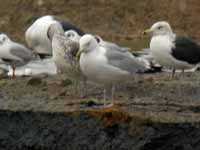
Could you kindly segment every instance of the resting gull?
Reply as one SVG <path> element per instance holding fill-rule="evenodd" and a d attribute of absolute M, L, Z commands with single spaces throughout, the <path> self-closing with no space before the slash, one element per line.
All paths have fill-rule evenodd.
<path fill-rule="evenodd" d="M 59 72 L 66 74 L 67 77 L 71 79 L 77 81 L 75 82 L 75 86 L 79 80 L 84 82 L 83 83 L 85 84 L 85 77 L 82 73 L 80 69 L 79 61 L 77 60 L 76 56 L 79 49 L 79 43 L 76 42 L 66 37 L 64 31 L 59 23 L 55 23 L 50 26 L 48 31 L 48 35 L 52 42 L 53 58 Z"/>
<path fill-rule="evenodd" d="M 104 41 L 99 35 L 95 35 L 95 38 L 99 44 L 99 45 L 108 49 L 114 50 L 118 50 L 124 52 L 126 52 L 130 50 L 130 48 L 125 47 L 121 47 L 115 43 L 113 43 L 108 41 Z"/>
<path fill-rule="evenodd" d="M 80 38 L 80 47 L 79 51 L 80 57 L 80 67 L 84 75 L 90 80 L 96 83 L 105 85 L 104 86 L 104 107 L 106 103 L 106 87 L 112 87 L 112 104 L 114 104 L 114 97 L 115 85 L 124 81 L 126 81 L 133 77 L 134 74 L 137 73 L 145 72 L 147 70 L 146 69 L 145 65 L 133 57 L 127 55 L 123 52 L 111 49 L 107 49 L 104 47 L 99 46 L 94 36 L 90 35 L 91 34 L 87 34 Z"/>
<path fill-rule="evenodd" d="M 100 46 L 110 49 L 114 50 L 118 50 L 123 52 L 127 52 L 131 49 L 126 47 L 121 47 L 115 43 L 109 42 L 110 41 L 105 41 L 98 35 L 96 35 L 94 36 Z M 65 32 L 65 35 L 69 38 L 74 41 L 79 42 L 79 41 L 81 37 L 76 31 L 72 30 L 69 30 Z"/>
<path fill-rule="evenodd" d="M 52 55 L 52 51 L 51 42 L 47 36 L 47 32 L 48 30 L 50 25 L 56 22 L 58 22 L 61 24 L 64 31 L 71 30 L 75 30 L 79 35 L 83 35 L 84 33 L 83 31 L 74 25 L 66 21 L 62 21 L 57 19 L 50 15 L 49 15 L 38 18 L 29 28 L 28 28 L 25 34 L 25 38 L 27 43 L 29 47 L 37 53 L 41 58 L 45 58 L 46 56 L 50 56 Z"/>
<path fill-rule="evenodd" d="M 81 37 L 75 30 L 69 30 L 65 32 L 65 36 L 73 41 L 74 41 L 78 43 L 79 43 L 79 41 Z"/>
<path fill-rule="evenodd" d="M 200 62 L 200 46 L 195 42 L 191 39 L 184 37 L 178 36 L 174 33 L 173 32 L 171 27 L 169 23 L 164 21 L 161 21 L 154 24 L 153 24 L 151 28 L 145 31 L 147 33 L 151 33 L 152 35 L 150 46 L 151 51 L 154 58 L 160 65 L 173 69 L 173 72 L 172 77 L 174 77 L 176 68 L 177 69 L 181 69 L 184 73 L 184 69 L 188 69 L 192 68 Z"/>
<path fill-rule="evenodd" d="M 35 59 L 35 58 L 31 51 L 24 46 L 18 43 L 14 42 L 5 34 L 0 34 L 0 59 L 5 63 L 11 65 L 11 66 L 13 70 L 12 77 L 15 77 L 15 70 L 16 66 L 20 66 L 24 65 L 30 61 L 30 60 Z"/>

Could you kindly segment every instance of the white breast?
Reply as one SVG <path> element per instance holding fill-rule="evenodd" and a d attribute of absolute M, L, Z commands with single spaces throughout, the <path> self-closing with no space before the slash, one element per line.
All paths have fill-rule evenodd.
<path fill-rule="evenodd" d="M 150 48 L 152 53 L 152 55 L 156 62 L 163 66 L 168 67 L 166 68 L 183 69 L 191 68 L 191 65 L 186 62 L 178 60 L 171 55 L 172 48 L 174 47 L 174 44 L 169 37 L 170 36 L 154 36 L 156 37 L 152 37 L 150 44 Z"/>
<path fill-rule="evenodd" d="M 128 72 L 120 70 L 120 69 L 109 64 L 108 61 L 104 55 L 106 49 L 99 47 L 99 50 L 95 50 L 91 52 L 82 54 L 80 60 L 80 66 L 83 73 L 84 75 L 88 77 L 88 79 L 101 84 L 110 84 L 124 80 L 128 76 L 130 76 Z"/>

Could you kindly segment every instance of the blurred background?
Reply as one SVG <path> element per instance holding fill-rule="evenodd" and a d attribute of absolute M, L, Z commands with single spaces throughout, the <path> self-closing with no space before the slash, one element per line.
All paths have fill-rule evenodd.
<path fill-rule="evenodd" d="M 184 35 L 191 37 L 198 41 L 200 38 L 200 1 L 198 0 L 5 0 L 0 0 L 1 3 L 0 8 L 0 32 L 5 32 L 13 39 L 20 42 L 24 42 L 24 34 L 27 28 L 39 17 L 45 15 L 54 15 L 61 19 L 69 21 L 81 28 L 86 32 L 100 35 L 107 40 L 113 41 L 125 46 L 130 46 L 132 49 L 137 50 L 148 46 L 149 37 L 141 37 L 141 32 L 145 29 L 150 27 L 154 22 L 162 20 L 168 21 L 172 26 L 175 32 Z"/>

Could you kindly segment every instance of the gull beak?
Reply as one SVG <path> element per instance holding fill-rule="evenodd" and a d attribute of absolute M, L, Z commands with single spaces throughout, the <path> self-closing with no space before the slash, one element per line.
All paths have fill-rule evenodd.
<path fill-rule="evenodd" d="M 82 54 L 84 50 L 82 49 L 81 49 L 77 52 L 76 57 L 79 61 L 81 54 Z"/>
<path fill-rule="evenodd" d="M 38 52 L 34 50 L 32 52 L 33 55 L 38 56 Z"/>
<path fill-rule="evenodd" d="M 32 53 L 36 55 L 37 53 L 38 55 L 37 51 L 33 50 Z"/>
<path fill-rule="evenodd" d="M 153 31 L 150 29 L 148 29 L 144 31 L 143 34 L 144 35 L 151 33 Z"/>

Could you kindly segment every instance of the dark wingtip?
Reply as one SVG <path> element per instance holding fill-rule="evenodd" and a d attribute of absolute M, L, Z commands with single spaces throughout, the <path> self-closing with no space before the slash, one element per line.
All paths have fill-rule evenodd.
<path fill-rule="evenodd" d="M 73 30 L 74 30 L 81 36 L 83 36 L 85 34 L 84 31 L 75 25 L 70 23 L 70 22 L 59 20 L 58 20 L 61 24 L 63 28 L 64 31 Z"/>

